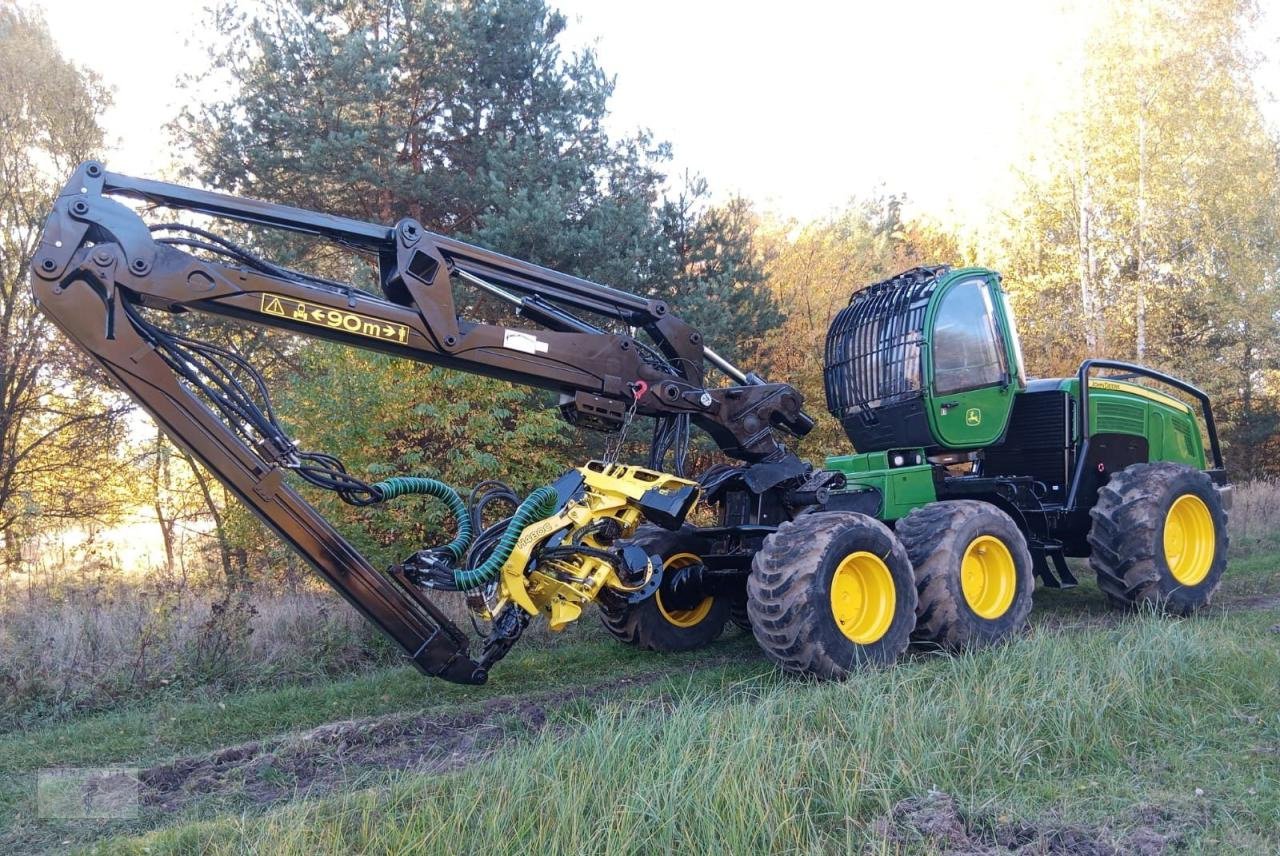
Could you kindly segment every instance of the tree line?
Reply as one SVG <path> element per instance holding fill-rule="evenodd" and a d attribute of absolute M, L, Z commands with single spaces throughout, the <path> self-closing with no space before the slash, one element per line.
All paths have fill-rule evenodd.
<path fill-rule="evenodd" d="M 1141 361 L 1193 380 L 1213 395 L 1231 467 L 1241 478 L 1280 474 L 1280 338 L 1279 136 L 1265 122 L 1251 76 L 1258 60 L 1246 47 L 1259 10 L 1246 0 L 1128 0 L 1107 6 L 1070 67 L 1076 98 L 1062 106 L 1050 136 L 1014 165 L 1023 185 L 1012 208 L 961 231 L 911 215 L 903 196 L 875 190 L 814 223 L 777 221 L 741 198 L 719 199 L 698 176 L 670 176 L 671 148 L 644 131 L 618 137 L 604 128 L 614 80 L 594 51 L 564 52 L 565 18 L 542 0 L 268 0 L 247 11 L 225 2 L 208 13 L 209 76 L 228 83 L 175 116 L 170 131 L 191 166 L 183 179 L 224 191 L 385 223 L 410 215 L 428 228 L 629 291 L 666 299 L 723 353 L 801 389 L 822 422 L 800 451 L 815 460 L 849 446 L 822 404 L 821 353 L 827 325 L 855 288 L 920 263 L 981 264 L 1001 269 L 1014 300 L 1031 373 L 1061 376 L 1089 355 Z M 209 522 L 211 565 L 230 582 L 245 581 L 262 567 L 288 568 L 292 561 L 203 471 L 145 423 L 33 309 L 25 270 L 60 180 L 85 156 L 110 157 L 98 119 L 111 96 L 103 81 L 61 56 L 38 13 L 6 0 L 0 6 L 0 465 L 0 530 L 10 571 L 23 567 L 25 542 L 70 520 L 110 522 L 138 506 L 152 509 L 172 565 L 175 527 L 196 518 Z M 286 423 L 301 445 L 337 454 L 364 477 L 415 471 L 465 486 L 492 477 L 530 488 L 599 449 L 601 440 L 566 427 L 542 393 L 281 334 L 217 323 L 210 332 L 248 356 L 270 381 Z M 316 498 L 362 549 L 390 559 L 392 542 L 430 541 L 442 522 L 430 506 L 353 511 L 327 497 Z M 245 229 L 241 237 L 275 259 L 361 283 L 373 274 L 360 260 Z M 490 315 L 501 310 L 459 293 L 462 311 Z"/>

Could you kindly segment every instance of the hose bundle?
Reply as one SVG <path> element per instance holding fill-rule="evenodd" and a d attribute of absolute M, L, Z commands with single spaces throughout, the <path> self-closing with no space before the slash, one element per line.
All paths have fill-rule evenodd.
<path fill-rule="evenodd" d="M 520 536 L 528 526 L 555 514 L 559 507 L 559 494 L 553 487 L 544 486 L 531 493 L 517 508 L 507 523 L 504 531 L 490 554 L 484 561 L 474 568 L 455 570 L 454 575 L 458 588 L 462 590 L 477 588 L 496 579 L 502 567 L 510 557 Z"/>
<path fill-rule="evenodd" d="M 463 501 L 457 491 L 448 485 L 435 479 L 420 477 L 394 477 L 370 485 L 383 501 L 401 496 L 418 494 L 431 496 L 444 502 L 457 522 L 457 532 L 453 540 L 439 549 L 447 553 L 455 564 L 461 562 L 473 540 L 473 532 L 471 518 Z"/>
<path fill-rule="evenodd" d="M 508 559 L 525 528 L 555 514 L 559 508 L 559 494 L 553 487 L 545 486 L 536 490 L 517 506 L 512 516 L 502 522 L 500 535 L 486 531 L 485 536 L 496 537 L 496 543 L 483 561 L 473 567 L 460 567 L 474 540 L 473 517 L 478 518 L 486 499 L 480 499 L 470 513 L 457 491 L 443 482 L 423 477 L 393 477 L 370 486 L 383 501 L 406 495 L 428 495 L 443 501 L 457 521 L 457 533 L 449 544 L 428 551 L 446 553 L 451 560 L 453 581 L 458 591 L 478 588 L 495 580 Z M 502 494 L 510 492 L 505 490 L 493 492 L 495 498 L 507 498 Z"/>

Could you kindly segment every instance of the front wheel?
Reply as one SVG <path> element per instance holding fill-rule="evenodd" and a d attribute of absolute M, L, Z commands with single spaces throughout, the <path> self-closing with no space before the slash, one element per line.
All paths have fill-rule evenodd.
<path fill-rule="evenodd" d="M 731 612 L 728 598 L 707 596 L 694 603 L 667 603 L 660 588 L 640 603 L 601 604 L 602 623 L 614 638 L 624 643 L 659 652 L 674 652 L 692 650 L 706 646 L 720 636 Z M 699 551 L 701 547 L 692 527 L 686 525 L 674 533 L 648 523 L 638 528 L 629 542 L 662 559 L 664 574 L 701 562 Z"/>
<path fill-rule="evenodd" d="M 1097 502 L 1091 512 L 1092 526 L 1088 539 L 1092 550 L 1090 562 L 1101 588 L 1113 604 L 1126 609 L 1148 603 L 1183 616 L 1207 605 L 1219 586 L 1227 563 L 1228 537 L 1226 512 L 1216 489 L 1206 473 L 1184 465 L 1164 462 L 1132 465 L 1113 475 L 1099 493 Z"/>
<path fill-rule="evenodd" d="M 767 538 L 755 557 L 747 588 L 750 626 L 762 649 L 785 670 L 832 679 L 844 678 L 857 666 L 893 664 L 906 649 L 915 623 L 917 597 L 910 562 L 903 546 L 885 525 L 865 515 L 851 512 L 810 513 L 783 524 Z"/>

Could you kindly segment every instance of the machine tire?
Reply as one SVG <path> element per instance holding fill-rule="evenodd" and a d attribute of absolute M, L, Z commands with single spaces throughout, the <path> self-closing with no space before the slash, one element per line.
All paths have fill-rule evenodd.
<path fill-rule="evenodd" d="M 730 601 L 729 618 L 730 622 L 740 629 L 749 634 L 753 631 L 748 610 L 748 601 L 745 593 L 739 597 Z"/>
<path fill-rule="evenodd" d="M 1023 532 L 1006 513 L 990 503 L 975 500 L 939 501 L 916 509 L 898 522 L 896 530 L 905 547 L 914 569 L 918 595 L 917 622 L 912 640 L 951 651 L 985 647 L 1024 630 L 1032 605 L 1032 594 L 1035 584 L 1032 561 Z"/>
<path fill-rule="evenodd" d="M 784 523 L 768 537 L 755 557 L 747 586 L 749 618 L 755 637 L 767 655 L 786 671 L 839 680 L 861 665 L 891 665 L 906 650 L 915 621 L 917 595 L 907 552 L 888 527 L 871 517 L 853 512 L 812 513 Z M 837 602 L 843 612 L 847 629 L 842 629 L 837 616 Z"/>
<path fill-rule="evenodd" d="M 1092 548 L 1090 561 L 1099 585 L 1111 603 L 1126 610 L 1147 604 L 1183 616 L 1208 604 L 1219 586 L 1226 566 L 1229 542 L 1226 511 L 1212 482 L 1206 473 L 1182 464 L 1163 462 L 1134 464 L 1117 473 L 1100 489 L 1096 505 L 1091 509 L 1092 527 L 1087 540 Z"/>
<path fill-rule="evenodd" d="M 667 612 L 662 606 L 660 591 L 638 603 L 601 607 L 602 624 L 614 638 L 623 643 L 658 652 L 688 651 L 706 646 L 719 637 L 730 614 L 730 601 L 723 597 L 709 598 L 693 610 Z M 674 532 L 651 524 L 639 526 L 630 542 L 645 549 L 649 554 L 662 556 L 665 565 L 676 557 L 687 555 L 697 556 L 700 546 L 692 527 L 687 525 Z"/>

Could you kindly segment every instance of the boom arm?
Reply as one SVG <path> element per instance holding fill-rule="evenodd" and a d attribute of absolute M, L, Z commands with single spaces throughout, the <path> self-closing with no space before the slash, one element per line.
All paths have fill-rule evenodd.
<path fill-rule="evenodd" d="M 639 416 L 690 415 L 729 456 L 749 462 L 773 461 L 785 455 L 775 429 L 801 437 L 813 427 L 798 392 L 788 384 L 767 384 L 752 374 L 744 374 L 703 346 L 701 334 L 668 310 L 667 305 L 431 233 L 410 219 L 388 227 L 107 172 L 91 161 L 74 173 L 50 216 L 34 268 L 36 282 L 58 282 L 104 267 L 95 260 L 116 254 L 109 279 L 100 283 L 108 334 L 117 326 L 116 288 L 126 291 L 123 299 L 170 310 L 194 309 L 344 342 L 442 366 L 554 390 L 574 396 L 579 412 L 616 422 L 633 404 Z M 378 256 L 382 298 L 334 283 L 319 283 L 202 259 L 157 240 L 134 211 L 109 198 L 114 195 L 139 198 L 163 206 L 310 234 Z M 450 281 L 452 274 L 514 305 L 520 314 L 548 329 L 534 332 L 469 321 L 457 316 Z M 605 332 L 566 311 L 564 307 L 619 319 L 629 327 L 643 329 L 658 346 L 658 354 L 632 336 Z M 718 366 L 740 385 L 720 389 L 705 387 L 705 361 Z"/>
<path fill-rule="evenodd" d="M 800 437 L 813 427 L 796 389 L 741 372 L 705 348 L 698 332 L 669 311 L 665 303 L 616 290 L 428 232 L 412 219 L 388 227 L 106 172 L 96 161 L 78 167 L 54 204 L 31 269 L 34 297 L 44 312 L 143 406 L 178 444 L 188 450 L 372 621 L 404 647 L 422 671 L 460 682 L 484 681 L 484 668 L 468 656 L 466 637 L 419 592 L 378 573 L 283 477 L 284 469 L 298 465 L 296 448 L 271 436 L 246 437 L 224 400 L 245 392 L 234 379 L 215 379 L 211 386 L 192 386 L 187 356 L 174 356 L 136 307 L 178 312 L 192 310 L 227 316 L 456 369 L 555 390 L 569 397 L 572 411 L 594 428 L 621 425 L 631 413 L 661 417 L 688 416 L 711 435 L 726 454 L 749 463 L 787 464 L 795 459 L 776 438 L 777 429 Z M 377 256 L 382 297 L 275 266 L 196 228 L 185 227 L 186 238 L 165 240 L 137 214 L 111 196 L 135 197 L 162 206 L 303 233 Z M 547 329 L 523 330 L 465 320 L 454 309 L 451 274 L 516 306 L 519 313 Z M 573 315 L 571 309 L 614 318 L 648 333 L 657 350 L 632 336 L 604 331 Z M 705 386 L 705 361 L 710 361 L 740 384 L 719 389 Z M 202 248 L 230 261 L 210 260 L 178 247 Z"/>

